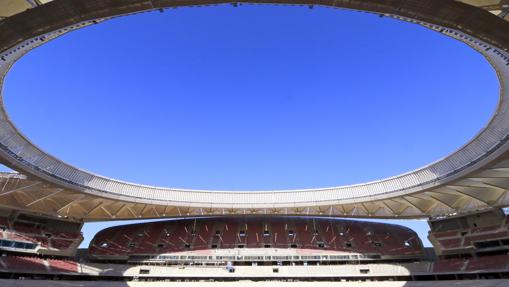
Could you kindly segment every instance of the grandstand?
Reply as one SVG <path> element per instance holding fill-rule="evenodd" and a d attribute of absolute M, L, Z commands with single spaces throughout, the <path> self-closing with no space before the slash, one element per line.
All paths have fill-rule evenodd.
<path fill-rule="evenodd" d="M 93 281 L 101 280 L 116 281 L 194 281 L 209 280 L 220 281 L 243 280 L 261 281 L 271 278 L 283 281 L 307 280 L 322 281 L 428 281 L 492 279 L 496 282 L 509 276 L 509 244 L 502 244 L 509 239 L 509 227 L 508 216 L 497 210 L 431 222 L 430 238 L 448 238 L 461 234 L 463 244 L 461 248 L 445 246 L 441 244 L 435 244 L 436 252 L 423 247 L 420 239 L 414 231 L 397 225 L 318 217 L 199 217 L 115 226 L 102 230 L 95 235 L 88 248 L 69 255 L 67 246 L 48 255 L 48 239 L 40 235 L 50 231 L 60 238 L 66 238 L 74 243 L 74 250 L 81 238 L 74 233 L 79 224 L 67 224 L 55 229 L 49 221 L 13 212 L 10 216 L 2 218 L 4 235 L 27 238 L 36 248 L 15 248 L 11 246 L 0 246 L 0 278 L 51 279 Z M 30 222 L 32 228 L 16 228 Z M 500 244 L 494 247 L 493 240 Z"/>
<path fill-rule="evenodd" d="M 0 286 L 112 286 L 207 285 L 220 280 L 222 284 L 236 286 L 247 280 L 254 286 L 273 280 L 281 285 L 321 285 L 354 286 L 358 285 L 399 286 L 509 286 L 509 218 L 501 209 L 509 205 L 509 92 L 509 2 L 505 0 L 407 0 L 319 1 L 251 0 L 237 3 L 319 5 L 363 11 L 417 24 L 466 44 L 484 56 L 496 71 L 501 86 L 499 105 L 491 120 L 479 134 L 451 155 L 416 170 L 379 181 L 347 186 L 298 190 L 276 190 L 247 192 L 194 190 L 148 186 L 120 181 L 91 173 L 72 166 L 41 150 L 20 133 L 10 119 L 2 102 L 0 110 L 0 161 L 17 172 L 0 173 Z M 93 0 L 65 0 L 43 1 L 7 0 L 0 3 L 0 84 L 14 63 L 31 50 L 64 34 L 120 16 L 149 11 L 186 6 L 220 5 L 230 2 L 215 0 Z M 424 248 L 415 231 L 396 225 L 356 221 L 338 218 L 427 218 L 430 226 L 429 238 L 434 248 Z M 98 232 L 85 250 L 77 248 L 84 239 L 81 230 L 84 222 L 144 218 L 169 218 L 163 221 L 114 226 Z"/>
<path fill-rule="evenodd" d="M 19 214 L 12 217 L 0 217 L 0 243 L 1 249 L 19 252 L 44 254 L 49 255 L 55 254 L 72 256 L 83 239 L 83 237 L 80 231 L 82 224 L 48 218 L 44 218 L 27 215 Z"/>
<path fill-rule="evenodd" d="M 161 254 L 182 253 L 180 252 L 203 254 L 203 250 L 243 249 L 244 254 L 246 250 L 259 248 L 272 249 L 295 250 L 294 255 L 286 256 L 294 256 L 298 253 L 321 253 L 329 251 L 333 259 L 343 258 L 347 260 L 354 259 L 345 253 L 357 254 L 354 260 L 367 259 L 422 258 L 424 254 L 421 243 L 416 233 L 411 230 L 398 226 L 374 223 L 315 218 L 286 218 L 242 217 L 240 218 L 202 218 L 165 221 L 151 223 L 120 226 L 107 229 L 100 232 L 94 237 L 89 248 L 90 256 L 98 258 L 121 258 L 125 256 L 140 259 L 145 257 L 156 258 Z"/>

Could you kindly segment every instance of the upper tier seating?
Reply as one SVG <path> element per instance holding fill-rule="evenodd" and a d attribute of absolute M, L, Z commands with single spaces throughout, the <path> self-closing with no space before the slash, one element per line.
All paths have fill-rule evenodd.
<path fill-rule="evenodd" d="M 473 253 L 497 250 L 509 250 L 509 229 L 508 216 L 497 210 L 444 219 L 431 222 L 431 230 L 429 234 L 429 238 L 440 255 L 446 255 L 468 253 Z"/>
<path fill-rule="evenodd" d="M 41 218 L 34 218 L 26 216 L 21 216 L 14 219 L 0 218 L 0 226 L 3 226 L 0 230 L 0 240 L 11 242 L 33 243 L 38 249 L 22 250 L 25 252 L 37 253 L 39 249 L 54 251 L 53 252 L 74 250 L 84 238 L 80 232 L 81 224 L 77 223 Z M 9 243 L 0 248 L 9 249 Z"/>
<path fill-rule="evenodd" d="M 173 220 L 126 225 L 108 228 L 98 233 L 90 243 L 89 252 L 92 256 L 101 257 L 108 257 L 136 255 L 147 255 L 219 248 L 223 249 L 236 248 L 287 248 L 316 249 L 351 252 L 365 254 L 377 254 L 381 256 L 419 256 L 423 254 L 422 244 L 416 233 L 406 228 L 389 224 L 320 218 L 284 217 L 280 218 L 266 217 L 252 217 L 240 218 L 204 218 Z"/>

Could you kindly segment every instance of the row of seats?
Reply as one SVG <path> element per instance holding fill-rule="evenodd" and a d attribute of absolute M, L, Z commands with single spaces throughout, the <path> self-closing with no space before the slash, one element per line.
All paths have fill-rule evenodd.
<path fill-rule="evenodd" d="M 81 241 L 82 239 L 81 234 L 79 237 L 71 238 L 65 237 L 67 238 L 52 237 L 54 236 L 48 237 L 45 235 L 36 234 L 20 233 L 15 230 L 8 230 L 0 234 L 0 239 L 5 239 L 15 241 L 34 243 L 38 244 L 41 248 L 52 249 L 56 249 L 63 250 L 68 249 L 72 247 L 76 241 Z"/>
<path fill-rule="evenodd" d="M 459 250 L 480 249 L 484 248 L 483 242 L 488 242 L 488 247 L 507 246 L 509 249 L 509 217 L 505 216 L 498 220 L 490 220 L 490 217 L 484 221 L 490 221 L 489 225 L 481 227 L 468 225 L 461 228 L 450 228 L 454 230 L 446 230 L 438 232 L 436 231 L 430 233 L 430 239 L 435 240 L 438 244 L 439 248 L 444 252 Z"/>
<path fill-rule="evenodd" d="M 73 248 L 78 245 L 84 239 L 80 231 L 79 233 L 80 224 L 74 224 L 68 223 L 62 224 L 58 224 L 58 222 L 50 222 L 46 224 L 39 222 L 31 222 L 26 220 L 10 222 L 7 218 L 0 217 L 0 239 L 2 239 L 17 242 L 25 242 L 37 244 L 41 248 L 55 250 L 67 250 Z"/>
<path fill-rule="evenodd" d="M 45 259 L 37 257 L 19 256 L 0 256 L 0 269 L 11 272 L 22 271 L 40 272 L 44 273 L 48 272 L 63 273 L 74 273 L 78 272 L 78 263 L 74 261 L 70 260 L 56 259 Z"/>
<path fill-rule="evenodd" d="M 505 270 L 509 269 L 509 254 L 501 254 L 499 255 L 494 255 L 484 256 L 469 258 L 461 258 L 443 259 L 439 260 L 433 264 L 433 272 L 450 272 L 471 271 L 494 270 Z"/>
<path fill-rule="evenodd" d="M 360 253 L 377 254 L 388 256 L 415 255 L 423 255 L 422 244 L 415 232 L 404 227 L 388 224 L 321 218 L 323 219 L 296 217 L 286 218 L 257 217 L 253 218 L 203 218 L 162 221 L 119 226 L 106 229 L 98 233 L 91 242 L 88 252 L 93 256 L 126 256 L 134 254 L 156 254 L 195 250 L 211 249 L 250 248 L 289 248 L 334 250 Z"/>
<path fill-rule="evenodd" d="M 55 259 L 45 259 L 37 257 L 11 256 L 0 256 L 0 271 L 8 272 L 53 273 L 79 273 L 79 263 L 71 260 Z M 431 271 L 437 273 L 455 273 L 481 271 L 505 271 L 509 270 L 509 254 L 502 254 L 500 255 L 493 255 L 471 258 L 442 259 L 432 263 Z M 419 272 L 427 272 L 425 269 Z"/>
<path fill-rule="evenodd" d="M 14 222 L 12 229 L 20 233 L 34 234 L 41 235 L 49 235 L 53 237 L 72 239 L 76 238 L 80 236 L 79 225 L 75 228 L 78 228 L 76 231 L 68 231 L 62 230 L 58 228 L 58 224 L 50 225 L 46 225 L 32 224 L 24 222 Z"/>

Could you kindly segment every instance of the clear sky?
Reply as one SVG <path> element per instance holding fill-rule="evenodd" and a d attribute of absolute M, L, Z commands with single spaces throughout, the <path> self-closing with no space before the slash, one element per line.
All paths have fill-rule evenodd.
<path fill-rule="evenodd" d="M 4 92 L 7 109 L 16 124 L 28 137 L 45 150 L 74 165 L 96 173 L 138 183 L 185 188 L 243 190 L 309 188 L 351 184 L 383 178 L 417 168 L 449 154 L 475 135 L 487 122 L 495 108 L 499 89 L 495 73 L 483 57 L 465 45 L 416 25 L 370 14 L 317 7 L 243 5 L 237 8 L 226 5 L 217 7 L 185 8 L 118 18 L 68 34 L 31 52 L 16 64 L 7 78 Z M 414 228 L 426 243 L 427 225 L 426 221 L 394 221 Z M 98 229 L 119 223 L 85 224 L 85 246 Z"/>

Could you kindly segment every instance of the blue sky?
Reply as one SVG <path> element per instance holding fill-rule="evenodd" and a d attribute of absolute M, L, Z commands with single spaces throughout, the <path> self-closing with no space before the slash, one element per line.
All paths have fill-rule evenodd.
<path fill-rule="evenodd" d="M 4 92 L 7 109 L 16 124 L 28 137 L 45 150 L 74 165 L 103 175 L 146 184 L 186 188 L 244 190 L 307 188 L 353 184 L 394 175 L 416 168 L 449 154 L 475 135 L 487 122 L 495 108 L 499 89 L 495 73 L 483 57 L 463 44 L 416 25 L 364 13 L 316 7 L 312 9 L 291 6 L 245 5 L 236 8 L 225 6 L 177 9 L 118 18 L 68 34 L 31 52 L 17 63 L 7 78 Z M 427 224 L 422 221 L 396 221 L 415 229 L 426 242 Z M 84 247 L 98 229 L 118 223 L 86 224 Z"/>

